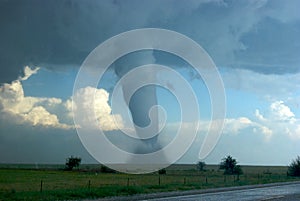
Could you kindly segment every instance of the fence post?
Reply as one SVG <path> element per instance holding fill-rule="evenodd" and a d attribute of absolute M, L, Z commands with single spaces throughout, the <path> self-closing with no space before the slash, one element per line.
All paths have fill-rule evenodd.
<path fill-rule="evenodd" d="M 40 192 L 42 192 L 43 188 L 43 180 L 41 180 L 40 185 Z"/>
<path fill-rule="evenodd" d="M 88 184 L 88 189 L 90 190 L 91 185 L 91 181 L 89 179 Z"/>
<path fill-rule="evenodd" d="M 158 182 L 159 186 L 161 183 L 161 179 L 159 174 Z"/>
<path fill-rule="evenodd" d="M 206 175 L 206 185 L 208 183 L 208 179 Z"/>

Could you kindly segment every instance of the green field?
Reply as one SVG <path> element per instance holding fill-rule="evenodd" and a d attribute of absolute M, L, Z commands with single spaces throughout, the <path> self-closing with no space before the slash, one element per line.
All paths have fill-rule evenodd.
<path fill-rule="evenodd" d="M 218 170 L 218 165 L 206 165 L 206 171 L 202 172 L 197 171 L 194 165 L 175 165 L 168 167 L 166 175 L 158 175 L 157 173 L 138 175 L 131 175 L 120 173 L 100 173 L 100 165 L 81 165 L 80 170 L 70 171 L 63 171 L 61 165 L 46 165 L 38 167 L 34 165 L 0 165 L 0 200 L 66 200 L 103 197 L 107 196 L 128 195 L 144 193 L 183 190 L 202 189 L 220 187 L 277 182 L 292 181 L 299 179 L 287 176 L 287 167 L 248 166 L 242 166 L 244 174 L 239 176 L 239 180 L 236 176 L 224 176 L 222 171 Z"/>

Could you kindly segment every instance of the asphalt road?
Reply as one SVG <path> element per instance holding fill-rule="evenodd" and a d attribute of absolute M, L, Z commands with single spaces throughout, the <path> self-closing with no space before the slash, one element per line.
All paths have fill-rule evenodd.
<path fill-rule="evenodd" d="M 110 197 L 93 200 L 84 200 L 87 201 L 228 201 L 226 200 L 233 201 L 261 201 L 265 200 L 282 201 L 300 201 L 300 181 L 296 181 L 294 182 L 287 182 L 266 184 L 262 184 L 243 186 L 228 187 L 220 188 L 208 189 L 204 189 L 185 191 L 181 191 L 167 192 L 148 194 L 144 194 L 129 196 Z"/>
<path fill-rule="evenodd" d="M 208 193 L 202 194 L 193 195 L 179 196 L 170 197 L 166 198 L 162 198 L 148 199 L 150 201 L 206 201 L 222 201 L 226 200 L 235 201 L 246 201 L 261 200 L 259 201 L 268 200 L 272 200 L 277 201 L 282 200 L 284 201 L 289 200 L 293 201 L 300 200 L 300 183 L 296 183 L 298 184 L 293 184 L 278 186 L 258 188 L 253 189 L 235 190 L 223 192 Z"/>

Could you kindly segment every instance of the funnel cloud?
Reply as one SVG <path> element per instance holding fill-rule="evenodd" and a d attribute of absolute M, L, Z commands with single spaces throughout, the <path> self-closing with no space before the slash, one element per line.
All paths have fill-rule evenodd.
<path fill-rule="evenodd" d="M 154 135 L 151 139 L 140 139 L 142 143 L 133 148 L 135 154 L 143 154 L 152 152 L 157 151 L 160 147 L 158 140 L 159 125 L 158 112 L 157 107 L 158 103 L 156 91 L 157 86 L 154 85 L 141 87 L 131 97 L 128 93 L 129 89 L 133 87 L 135 80 L 127 80 L 124 82 L 122 82 L 122 88 L 124 99 L 130 111 L 135 130 L 138 137 L 143 138 L 144 132 L 145 132 L 144 128 L 152 124 L 151 129 L 146 131 Z M 136 53 L 130 54 L 118 60 L 114 66 L 114 69 L 119 78 L 122 78 L 124 75 L 137 67 L 147 64 L 155 63 L 155 59 L 152 51 L 149 50 Z M 144 77 L 135 79 L 147 79 L 151 80 L 156 79 L 156 72 L 151 71 Z"/>

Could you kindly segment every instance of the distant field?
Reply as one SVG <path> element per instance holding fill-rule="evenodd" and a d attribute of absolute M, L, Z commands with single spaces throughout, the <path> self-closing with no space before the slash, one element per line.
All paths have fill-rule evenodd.
<path fill-rule="evenodd" d="M 80 170 L 70 171 L 62 171 L 63 165 L 7 165 L 2 164 L 0 167 L 0 200 L 60 200 L 103 197 L 107 196 L 128 195 L 143 193 L 182 190 L 200 189 L 230 186 L 277 182 L 292 181 L 300 178 L 287 177 L 287 167 L 248 166 L 241 166 L 245 174 L 238 176 L 224 176 L 222 171 L 219 170 L 217 165 L 206 165 L 206 171 L 202 172 L 197 171 L 194 165 L 175 165 L 168 167 L 166 175 L 158 175 L 157 173 L 138 175 L 131 175 L 120 173 L 100 173 L 100 165 L 81 165 Z"/>

